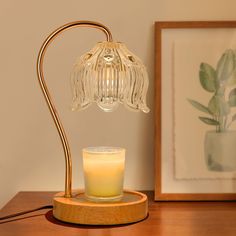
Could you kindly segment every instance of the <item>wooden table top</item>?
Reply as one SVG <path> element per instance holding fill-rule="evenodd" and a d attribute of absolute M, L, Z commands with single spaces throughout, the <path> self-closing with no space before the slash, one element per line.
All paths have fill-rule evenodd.
<path fill-rule="evenodd" d="M 52 210 L 47 209 L 32 213 L 12 219 L 0 221 L 0 236 L 26 236 L 31 235 L 36 236 L 40 235 L 47 236 L 96 236 L 157 236 L 161 235 L 166 236 L 213 236 L 236 236 L 236 202 L 153 202 L 153 192 L 145 192 L 149 198 L 149 214 L 148 218 L 138 223 L 120 226 L 101 226 L 97 227 L 93 226 L 85 226 L 69 224 L 61 222 L 53 218 L 52 214 Z M 52 197 L 56 192 L 19 192 L 0 212 L 0 217 L 6 215 L 39 207 L 43 205 L 47 205 L 52 203 Z"/>

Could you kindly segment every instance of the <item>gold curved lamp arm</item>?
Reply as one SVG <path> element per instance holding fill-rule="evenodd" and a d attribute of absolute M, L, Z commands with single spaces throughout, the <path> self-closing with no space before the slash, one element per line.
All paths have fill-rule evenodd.
<path fill-rule="evenodd" d="M 65 177 L 65 197 L 69 198 L 72 197 L 72 167 L 71 154 L 69 144 L 66 135 L 65 131 L 61 122 L 58 114 L 47 87 L 44 79 L 43 68 L 43 64 L 45 53 L 48 47 L 53 40 L 59 35 L 66 30 L 71 28 L 78 27 L 87 27 L 94 28 L 98 29 L 102 31 L 106 34 L 107 41 L 112 41 L 112 37 L 111 33 L 107 27 L 99 23 L 90 21 L 76 21 L 64 25 L 58 28 L 49 35 L 46 39 L 42 45 L 38 54 L 37 63 L 37 74 L 40 85 L 41 88 L 46 101 L 53 119 L 60 137 L 64 151 L 66 168 Z"/>

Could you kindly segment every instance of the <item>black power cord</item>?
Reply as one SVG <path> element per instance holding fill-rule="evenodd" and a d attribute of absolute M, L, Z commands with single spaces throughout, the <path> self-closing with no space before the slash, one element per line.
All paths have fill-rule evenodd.
<path fill-rule="evenodd" d="M 0 221 L 3 220 L 4 220 L 15 217 L 23 215 L 29 213 L 45 209 L 51 209 L 54 207 L 51 205 L 47 205 L 43 206 L 33 209 L 25 211 L 20 212 L 13 214 L 1 217 L 0 216 Z"/>

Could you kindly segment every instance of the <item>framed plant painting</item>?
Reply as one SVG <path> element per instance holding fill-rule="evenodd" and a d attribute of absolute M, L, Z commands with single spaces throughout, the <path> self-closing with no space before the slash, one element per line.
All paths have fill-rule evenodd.
<path fill-rule="evenodd" d="M 155 142 L 156 151 L 155 200 L 236 200 L 236 21 L 224 21 L 222 22 L 156 22 L 155 29 L 156 82 L 155 87 L 156 96 L 155 127 L 156 131 Z"/>

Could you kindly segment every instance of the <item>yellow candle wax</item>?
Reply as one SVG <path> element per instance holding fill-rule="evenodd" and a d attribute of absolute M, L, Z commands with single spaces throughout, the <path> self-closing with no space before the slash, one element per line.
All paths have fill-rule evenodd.
<path fill-rule="evenodd" d="M 97 147 L 95 148 L 91 148 L 83 149 L 83 163 L 85 182 L 85 193 L 88 198 L 92 198 L 96 200 L 96 198 L 109 199 L 114 199 L 122 196 L 123 190 L 124 171 L 125 157 L 125 149 L 121 148 L 101 147 Z"/>

